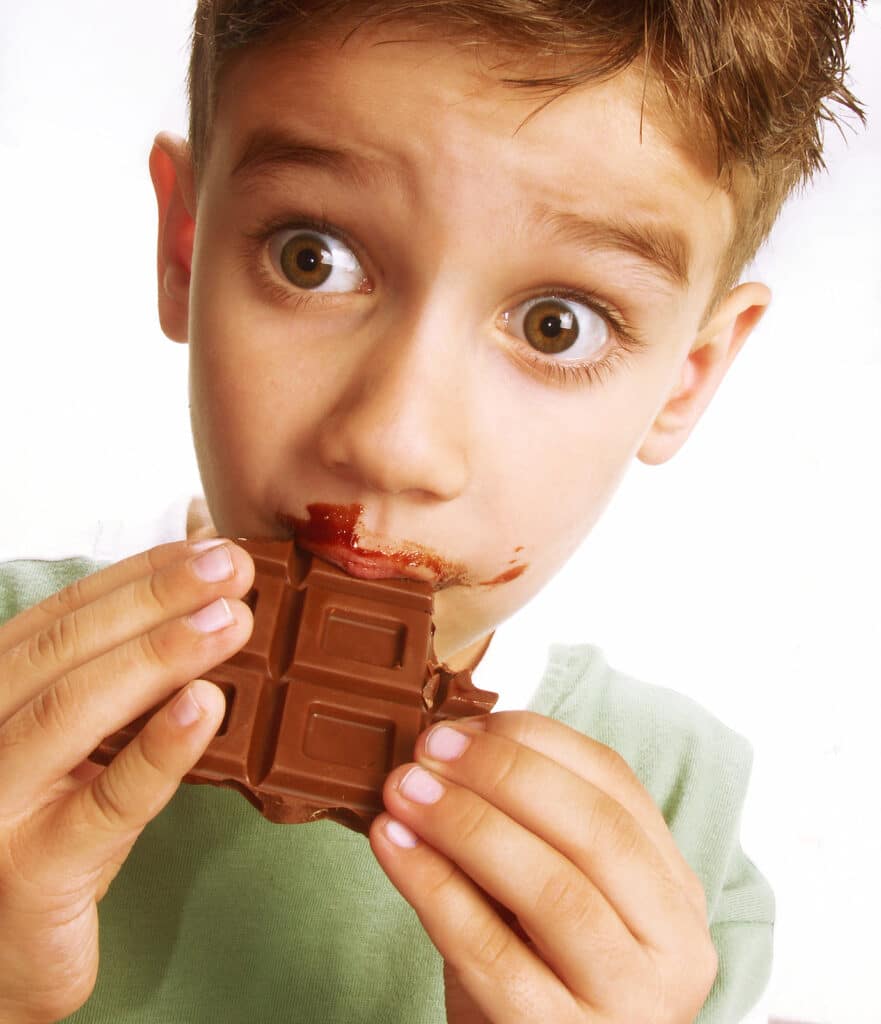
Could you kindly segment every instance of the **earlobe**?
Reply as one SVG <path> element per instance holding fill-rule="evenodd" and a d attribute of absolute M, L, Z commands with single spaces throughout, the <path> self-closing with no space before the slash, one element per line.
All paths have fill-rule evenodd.
<path fill-rule="evenodd" d="M 150 155 L 149 166 L 158 206 L 158 229 L 157 268 L 159 317 L 163 332 L 172 340 L 184 343 L 188 339 L 189 290 L 195 229 L 195 195 L 190 147 L 185 140 L 164 131 L 157 136 Z"/>
<path fill-rule="evenodd" d="M 728 295 L 710 321 L 700 332 L 690 350 L 675 388 L 653 423 L 636 456 L 646 465 L 659 465 L 669 460 L 682 447 L 711 400 L 738 353 L 766 310 L 771 300 L 770 290 L 761 283 L 747 283 L 739 286 Z"/>

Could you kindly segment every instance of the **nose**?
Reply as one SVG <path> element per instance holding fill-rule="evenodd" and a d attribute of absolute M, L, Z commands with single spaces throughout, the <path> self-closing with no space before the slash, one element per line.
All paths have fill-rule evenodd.
<path fill-rule="evenodd" d="M 396 330 L 379 339 L 348 369 L 349 381 L 332 412 L 323 420 L 318 437 L 319 457 L 329 469 L 361 487 L 387 494 L 415 493 L 439 500 L 450 500 L 463 491 L 467 480 L 468 420 L 461 360 L 467 357 L 425 324 L 422 329 Z"/>

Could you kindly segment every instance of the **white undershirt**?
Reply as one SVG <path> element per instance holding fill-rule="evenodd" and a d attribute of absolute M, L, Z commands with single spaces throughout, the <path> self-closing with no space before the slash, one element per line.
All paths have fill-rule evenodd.
<path fill-rule="evenodd" d="M 53 561 L 77 557 L 84 557 L 97 561 L 117 562 L 132 555 L 164 543 L 186 539 L 187 515 L 192 496 L 185 496 L 176 500 L 157 516 L 145 521 L 125 520 L 102 520 L 86 526 L 67 526 L 58 536 L 42 538 L 37 542 L 12 536 L 0 537 L 0 562 L 18 560 L 40 560 Z"/>

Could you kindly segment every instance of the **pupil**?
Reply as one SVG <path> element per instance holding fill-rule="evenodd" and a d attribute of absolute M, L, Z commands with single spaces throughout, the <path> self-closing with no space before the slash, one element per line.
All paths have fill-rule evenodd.
<path fill-rule="evenodd" d="M 303 249 L 297 256 L 296 262 L 299 268 L 305 272 L 310 272 L 314 271 L 320 260 L 314 249 Z"/>
<path fill-rule="evenodd" d="M 556 316 L 549 316 L 543 319 L 541 326 L 542 331 L 549 337 L 554 338 L 558 336 L 562 330 L 562 326 L 560 318 Z"/>

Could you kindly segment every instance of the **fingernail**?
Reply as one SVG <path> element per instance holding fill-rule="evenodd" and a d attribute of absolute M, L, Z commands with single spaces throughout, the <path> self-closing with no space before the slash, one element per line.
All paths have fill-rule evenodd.
<path fill-rule="evenodd" d="M 233 623 L 235 619 L 226 600 L 221 598 L 189 617 L 189 621 L 196 630 L 205 633 L 217 632 Z"/>
<path fill-rule="evenodd" d="M 436 779 L 418 766 L 414 766 L 404 777 L 399 786 L 399 790 L 406 798 L 421 804 L 430 804 L 438 801 L 445 791 L 443 785 Z"/>
<path fill-rule="evenodd" d="M 173 704 L 170 710 L 171 717 L 179 727 L 188 727 L 202 716 L 203 710 L 196 700 L 192 692 L 192 685 L 188 685 Z"/>
<path fill-rule="evenodd" d="M 398 821 L 390 818 L 385 822 L 385 831 L 386 835 L 391 842 L 399 847 L 408 848 L 413 848 L 419 842 L 418 838 L 409 828 Z"/>
<path fill-rule="evenodd" d="M 193 560 L 192 567 L 198 577 L 207 582 L 216 582 L 230 578 L 235 573 L 234 565 L 228 547 L 220 546 L 213 549 Z"/>
<path fill-rule="evenodd" d="M 433 759 L 443 761 L 452 761 L 459 757 L 470 744 L 470 738 L 465 733 L 446 726 L 437 726 L 429 734 L 426 741 L 426 753 Z"/>

